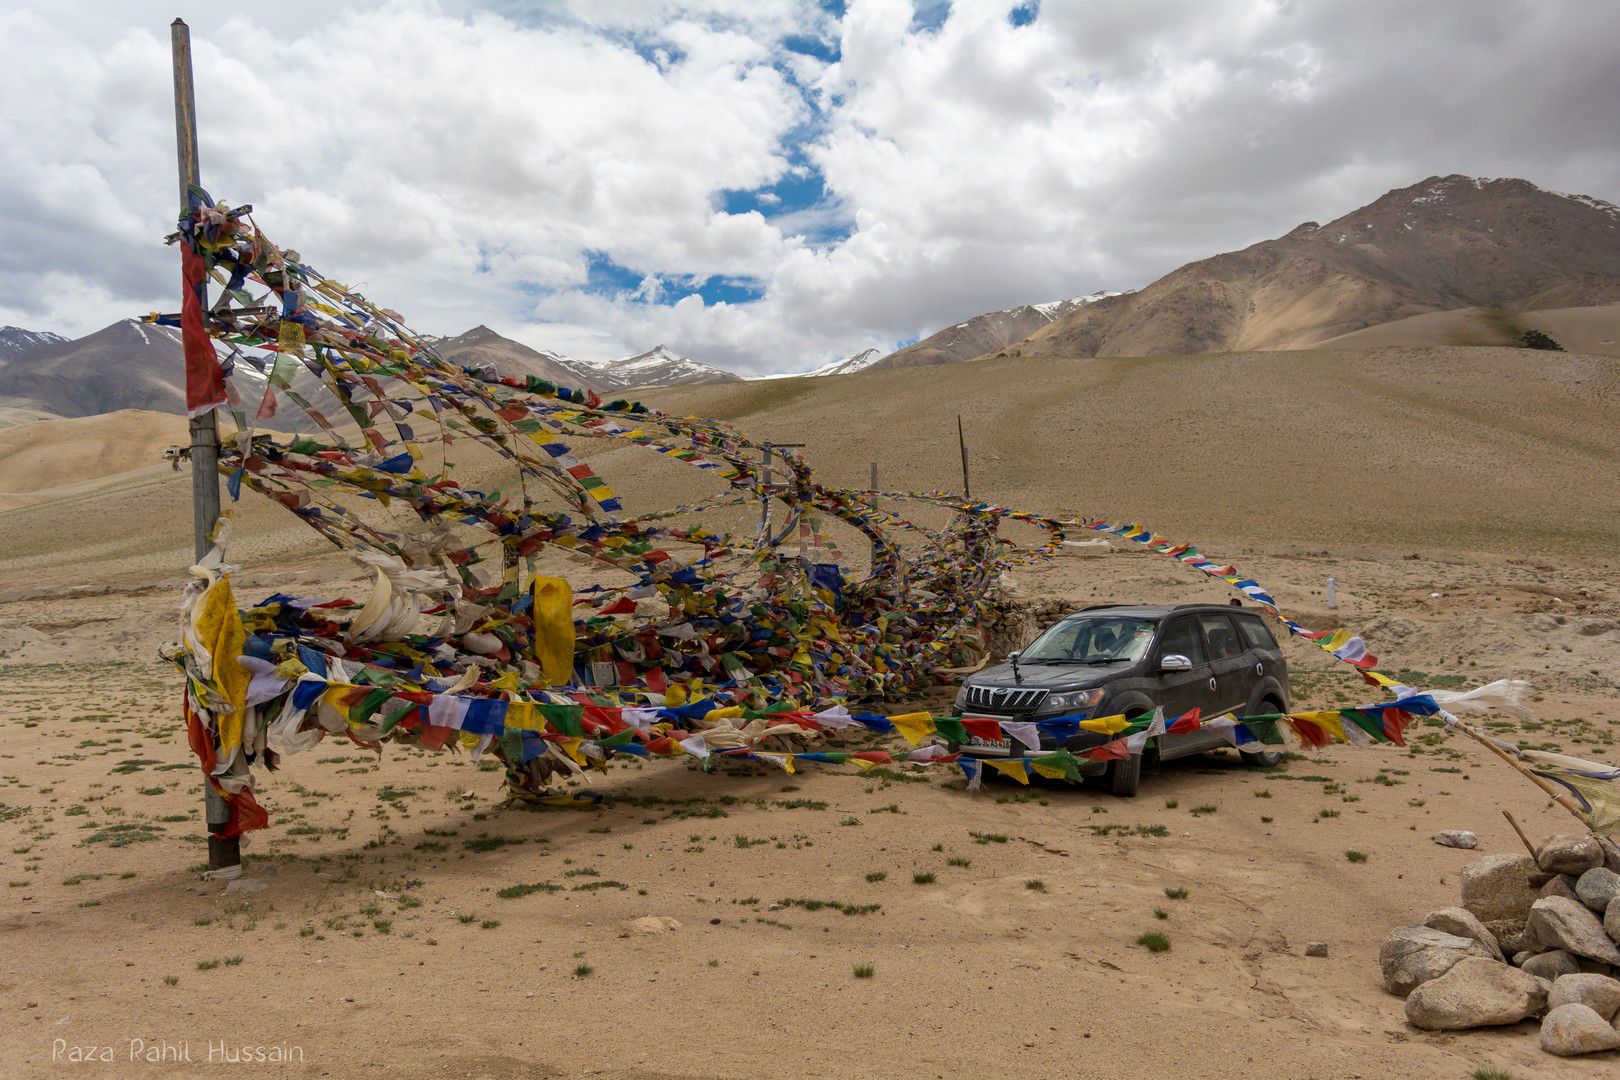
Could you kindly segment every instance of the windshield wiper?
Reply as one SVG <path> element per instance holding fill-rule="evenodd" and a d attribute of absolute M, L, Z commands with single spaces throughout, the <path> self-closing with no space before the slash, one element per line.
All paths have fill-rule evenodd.
<path fill-rule="evenodd" d="M 1037 658 L 1032 662 L 1042 664 L 1065 665 L 1105 665 L 1124 662 L 1124 658 L 1106 659 L 1089 658 L 1085 659 L 1077 658 L 1053 658 L 1049 659 Z M 1028 657 L 1020 657 L 1021 661 L 1031 662 Z"/>

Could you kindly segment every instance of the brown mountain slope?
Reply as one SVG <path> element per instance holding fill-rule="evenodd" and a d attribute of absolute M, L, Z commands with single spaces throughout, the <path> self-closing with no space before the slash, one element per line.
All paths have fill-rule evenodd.
<path fill-rule="evenodd" d="M 148 409 L 167 412 L 184 412 L 184 369 L 178 330 L 126 318 L 80 339 L 50 341 L 15 355 L 0 370 L 0 404 L 15 407 L 32 407 L 60 416 L 84 416 L 120 409 Z"/>
<path fill-rule="evenodd" d="M 1037 304 L 1027 304 L 1012 308 L 984 313 L 948 327 L 857 370 L 921 366 L 970 360 L 1021 340 L 1069 313 L 1119 294 L 1099 292 L 1084 297 Z"/>
<path fill-rule="evenodd" d="M 480 325 L 456 337 L 434 341 L 434 348 L 443 357 L 466 366 L 490 366 L 501 374 L 516 378 L 532 375 L 564 386 L 600 389 L 603 384 L 588 373 L 589 366 L 557 354 L 536 350 L 499 334 L 486 326 Z"/>
<path fill-rule="evenodd" d="M 1230 350 L 1295 348 L 1421 313 L 1467 307 L 1519 309 L 1595 305 L 1620 300 L 1620 209 L 1598 199 L 1549 192 L 1520 179 L 1484 180 L 1450 175 L 1392 191 L 1371 204 L 1322 226 L 1307 222 L 1282 237 L 1186 265 L 1136 293 L 1115 297 L 1068 313 L 1006 350 L 1012 354 L 1065 356 L 1158 355 Z"/>

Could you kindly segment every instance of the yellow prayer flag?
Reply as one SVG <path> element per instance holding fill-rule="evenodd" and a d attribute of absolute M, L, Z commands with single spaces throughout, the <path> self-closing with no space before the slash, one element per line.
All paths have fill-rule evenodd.
<path fill-rule="evenodd" d="M 567 581 L 560 578 L 537 576 L 532 583 L 534 632 L 533 647 L 534 658 L 541 668 L 545 683 L 552 686 L 565 685 L 572 681 L 575 644 L 575 630 L 572 614 L 572 593 Z"/>
<path fill-rule="evenodd" d="M 984 763 L 989 765 L 997 771 L 1025 785 L 1029 784 L 1028 773 L 1025 762 L 1021 760 L 1007 761 L 991 759 L 984 759 Z"/>
<path fill-rule="evenodd" d="M 1113 735 L 1128 728 L 1131 723 L 1123 713 L 1080 721 L 1079 726 L 1086 730 L 1107 735 Z"/>
<path fill-rule="evenodd" d="M 911 746 L 916 746 L 925 738 L 935 733 L 936 728 L 932 715 L 924 711 L 889 716 L 890 721 Z"/>

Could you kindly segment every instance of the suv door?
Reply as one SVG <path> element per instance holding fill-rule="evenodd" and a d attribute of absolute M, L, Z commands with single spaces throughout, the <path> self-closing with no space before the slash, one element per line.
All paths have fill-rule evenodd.
<path fill-rule="evenodd" d="M 1245 708 L 1258 680 L 1253 669 L 1254 660 L 1248 656 L 1248 647 L 1233 619 L 1225 613 L 1204 612 L 1197 615 L 1209 652 L 1209 664 L 1214 686 L 1208 697 L 1204 715 L 1208 717 L 1230 711 L 1241 713 Z"/>
<path fill-rule="evenodd" d="M 1153 656 L 1151 669 L 1159 686 L 1155 696 L 1168 722 L 1197 706 L 1209 712 L 1210 690 L 1208 684 L 1213 676 L 1208 660 L 1202 632 L 1194 615 L 1175 617 L 1167 622 Z M 1200 750 L 1198 733 L 1160 736 L 1160 759 L 1167 760 Z M 1185 656 L 1193 665 L 1188 672 L 1163 672 L 1160 668 L 1163 658 L 1171 655 Z"/>

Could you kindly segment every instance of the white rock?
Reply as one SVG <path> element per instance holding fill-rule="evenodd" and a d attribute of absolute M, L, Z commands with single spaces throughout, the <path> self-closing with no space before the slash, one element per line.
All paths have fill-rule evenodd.
<path fill-rule="evenodd" d="M 1474 914 L 1461 907 L 1453 907 L 1439 910 L 1428 915 L 1423 922 L 1425 926 L 1453 935 L 1472 939 L 1483 945 L 1494 959 L 1506 961 L 1497 939 Z"/>
<path fill-rule="evenodd" d="M 1465 958 L 1474 957 L 1493 960 L 1488 949 L 1478 941 L 1422 926 L 1405 926 L 1394 930 L 1381 949 L 1379 961 L 1386 991 L 1405 997 L 1417 987 L 1446 973 L 1454 965 Z"/>
<path fill-rule="evenodd" d="M 1620 875 L 1605 867 L 1595 867 L 1582 873 L 1578 879 L 1575 888 L 1576 895 L 1588 908 L 1602 915 L 1616 896 L 1620 896 Z"/>
<path fill-rule="evenodd" d="M 1478 838 L 1475 833 L 1465 830 L 1443 830 L 1433 837 L 1434 842 L 1442 846 L 1463 849 L 1474 849 L 1478 847 Z"/>
<path fill-rule="evenodd" d="M 1497 961 L 1479 957 L 1468 957 L 1458 962 L 1444 974 L 1417 987 L 1406 999 L 1405 1012 L 1408 1022 L 1424 1030 L 1452 1030 L 1514 1024 L 1545 1009 L 1547 988 L 1544 981 Z"/>
<path fill-rule="evenodd" d="M 1607 936 L 1604 926 L 1591 911 L 1577 901 L 1562 897 L 1547 897 L 1536 901 L 1532 907 L 1526 926 L 1528 932 L 1546 948 L 1559 949 L 1606 964 L 1620 964 L 1620 948 Z"/>
<path fill-rule="evenodd" d="M 1537 863 L 1542 870 L 1552 873 L 1565 873 L 1578 875 L 1591 868 L 1604 865 L 1603 850 L 1595 836 L 1590 833 L 1569 833 L 1556 835 L 1545 841 L 1537 851 Z"/>
<path fill-rule="evenodd" d="M 1579 973 L 1579 964 L 1573 955 L 1563 950 L 1556 949 L 1520 959 L 1517 955 L 1518 966 L 1526 972 L 1548 980 L 1555 980 L 1566 975 Z"/>
<path fill-rule="evenodd" d="M 1541 1048 L 1545 1051 L 1560 1056 L 1572 1056 L 1620 1048 L 1620 1032 L 1587 1005 L 1571 1002 L 1549 1011 L 1543 1019 L 1541 1030 Z"/>
<path fill-rule="evenodd" d="M 1584 1004 L 1606 1020 L 1612 1023 L 1620 1009 L 1620 981 L 1603 975 L 1578 973 L 1565 975 L 1555 980 L 1548 998 L 1548 1007 L 1552 1008 L 1571 1003 Z"/>

